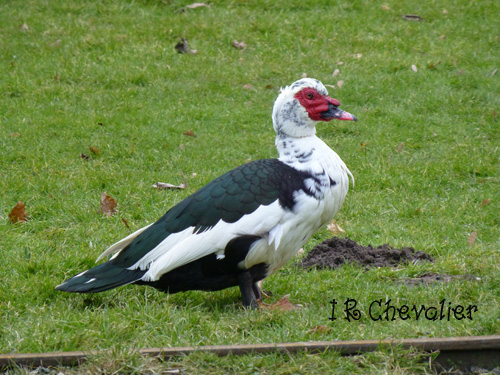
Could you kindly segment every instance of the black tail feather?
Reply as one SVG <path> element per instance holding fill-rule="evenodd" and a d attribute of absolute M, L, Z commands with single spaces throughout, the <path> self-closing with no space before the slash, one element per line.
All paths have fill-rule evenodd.
<path fill-rule="evenodd" d="M 107 262 L 79 274 L 59 285 L 54 289 L 61 291 L 79 293 L 94 293 L 106 291 L 120 286 L 132 283 L 140 279 L 147 271 L 145 270 L 130 270 L 119 267 L 108 262 Z"/>

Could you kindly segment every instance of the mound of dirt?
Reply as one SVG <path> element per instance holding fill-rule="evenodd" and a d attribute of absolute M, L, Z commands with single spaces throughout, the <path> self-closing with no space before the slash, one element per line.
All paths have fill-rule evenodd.
<path fill-rule="evenodd" d="M 326 240 L 314 247 L 302 261 L 301 266 L 306 269 L 316 268 L 319 269 L 334 269 L 346 263 L 353 263 L 358 264 L 364 267 L 374 267 L 395 266 L 401 264 L 407 264 L 419 261 L 433 261 L 434 259 L 426 253 L 421 251 L 416 251 L 411 247 L 405 247 L 401 249 L 396 249 L 391 247 L 387 244 L 375 248 L 370 245 L 365 247 L 348 238 L 342 238 L 335 237 Z"/>

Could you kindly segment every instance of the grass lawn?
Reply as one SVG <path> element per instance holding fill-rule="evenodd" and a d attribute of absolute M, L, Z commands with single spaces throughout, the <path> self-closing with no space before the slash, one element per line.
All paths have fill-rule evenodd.
<path fill-rule="evenodd" d="M 222 358 L 200 354 L 160 364 L 141 359 L 134 350 L 145 347 L 481 335 L 500 333 L 500 142 L 499 1 L 325 1 L 213 1 L 210 7 L 184 9 L 191 1 L 160 0 L 80 1 L 16 0 L 0 2 L 0 255 L 3 265 L 0 275 L 0 353 L 18 353 L 108 349 L 112 352 L 75 371 L 141 373 L 177 367 L 200 374 L 231 373 L 427 373 L 431 371 L 420 353 L 397 350 L 346 358 L 331 353 L 320 355 L 256 355 Z M 344 109 L 358 116 L 359 122 L 331 122 L 318 127 L 318 135 L 341 156 L 357 179 L 336 219 L 348 236 L 361 244 L 407 246 L 430 253 L 436 262 L 368 270 L 350 265 L 334 271 L 303 271 L 294 261 L 265 281 L 265 289 L 273 292 L 272 302 L 285 295 L 304 308 L 292 311 L 244 311 L 237 287 L 215 293 L 193 292 L 168 295 L 146 287 L 130 286 L 95 295 L 73 295 L 53 291 L 56 284 L 93 265 L 98 255 L 114 242 L 160 217 L 166 210 L 220 174 L 253 159 L 276 157 L 270 112 L 279 88 L 300 78 L 304 73 L 329 85 L 330 95 L 340 100 Z M 381 299 L 396 304 L 436 306 L 444 299 L 453 305 L 478 306 L 471 319 L 373 321 L 367 313 L 370 302 Z M 431 286 L 408 286 L 400 280 L 428 273 L 474 276 Z M 118 201 L 118 213 L 109 218 L 98 212 L 100 195 L 105 191 Z M 362 315 L 359 321 L 343 319 L 340 308 L 347 298 L 357 299 Z M 7 216 L 19 200 L 25 203 L 29 221 L 12 225 Z M 157 181 L 181 184 L 180 169 L 186 177 L 189 189 L 160 191 L 150 187 Z M 178 54 L 174 47 L 183 36 L 197 54 Z M 332 235 L 325 227 L 308 242 L 305 251 Z M 339 302 L 336 321 L 329 321 L 332 298 Z M 232 47 L 232 40 L 245 41 L 246 50 Z M 421 21 L 404 20 L 403 14 L 419 14 Z"/>

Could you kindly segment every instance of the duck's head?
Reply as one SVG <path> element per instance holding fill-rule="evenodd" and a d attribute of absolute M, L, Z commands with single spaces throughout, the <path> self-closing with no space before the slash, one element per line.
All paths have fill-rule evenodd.
<path fill-rule="evenodd" d="M 274 128 L 278 136 L 299 137 L 307 137 L 315 134 L 315 127 L 318 122 L 323 121 L 329 121 L 333 119 L 352 121 L 358 121 L 355 116 L 338 108 L 341 102 L 328 96 L 328 93 L 324 85 L 319 80 L 308 78 L 303 78 L 284 88 L 276 100 L 274 106 L 272 115 Z"/>

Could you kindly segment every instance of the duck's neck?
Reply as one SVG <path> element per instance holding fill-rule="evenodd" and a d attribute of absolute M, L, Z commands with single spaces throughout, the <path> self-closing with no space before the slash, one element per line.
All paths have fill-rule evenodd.
<path fill-rule="evenodd" d="M 322 149 L 324 146 L 324 142 L 314 135 L 312 135 L 305 137 L 293 137 L 278 135 L 275 142 L 279 155 L 279 160 L 289 165 L 304 164 L 312 161 L 318 148 Z"/>

